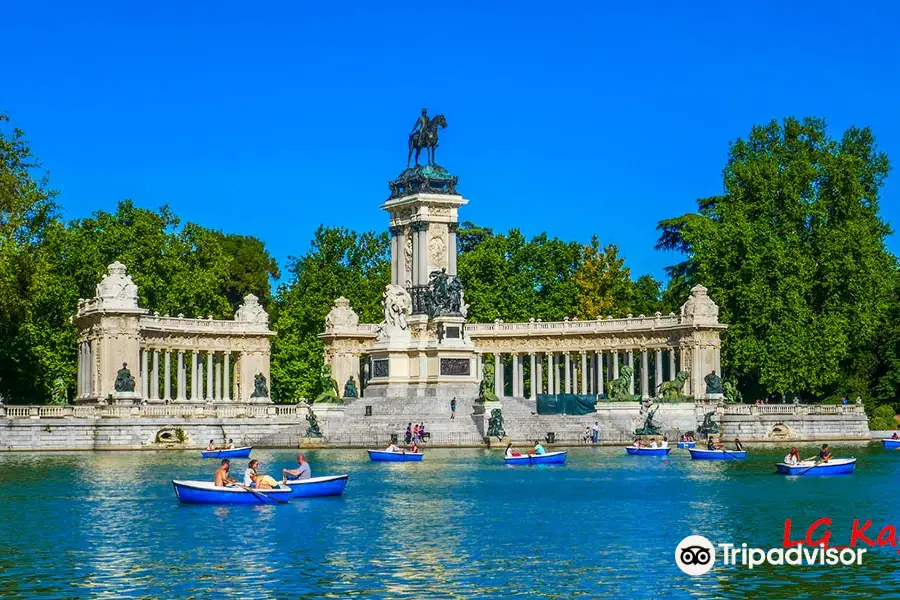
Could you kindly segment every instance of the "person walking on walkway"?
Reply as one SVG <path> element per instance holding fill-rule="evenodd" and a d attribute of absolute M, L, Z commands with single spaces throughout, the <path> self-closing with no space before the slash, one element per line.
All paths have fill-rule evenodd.
<path fill-rule="evenodd" d="M 457 405 L 457 401 L 455 395 L 451 400 L 450 404 L 451 412 L 451 419 L 455 419 L 455 414 Z"/>
<path fill-rule="evenodd" d="M 599 440 L 599 423 L 595 421 L 594 425 L 591 427 L 592 433 L 592 442 L 596 444 Z"/>

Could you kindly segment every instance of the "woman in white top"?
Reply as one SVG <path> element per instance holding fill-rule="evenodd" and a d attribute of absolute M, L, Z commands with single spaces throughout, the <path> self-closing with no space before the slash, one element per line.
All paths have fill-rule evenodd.
<path fill-rule="evenodd" d="M 510 442 L 508 444 L 505 451 L 505 457 L 509 458 L 513 456 L 512 446 Z"/>
<path fill-rule="evenodd" d="M 799 452 L 797 448 L 793 448 L 791 452 L 787 455 L 786 455 L 784 459 L 784 463 L 788 465 L 797 465 L 800 461 Z"/>

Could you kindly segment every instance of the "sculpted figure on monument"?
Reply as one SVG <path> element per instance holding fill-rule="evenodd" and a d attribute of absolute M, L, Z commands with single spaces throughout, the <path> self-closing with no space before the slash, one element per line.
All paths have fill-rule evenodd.
<path fill-rule="evenodd" d="M 427 109 L 423 108 L 421 114 L 417 119 L 415 124 L 409 136 L 409 141 L 408 145 L 409 149 L 407 166 L 408 168 L 413 156 L 413 151 L 415 151 L 415 165 L 418 166 L 420 153 L 422 149 L 426 149 L 428 158 L 427 165 L 435 165 L 435 151 L 438 144 L 438 128 L 444 128 L 448 126 L 444 115 L 438 115 L 433 118 L 429 118 L 427 114 Z"/>
<path fill-rule="evenodd" d="M 723 383 L 723 391 L 725 402 L 726 403 L 730 404 L 742 402 L 742 395 L 737 388 L 735 383 L 731 381 L 727 381 Z"/>
<path fill-rule="evenodd" d="M 123 363 L 122 367 L 118 372 L 114 384 L 114 390 L 117 392 L 134 392 L 135 388 L 135 380 L 127 367 L 127 363 Z"/>
<path fill-rule="evenodd" d="M 337 384 L 332 375 L 332 367 L 328 364 L 324 364 L 321 369 L 320 374 L 320 386 L 323 391 L 316 397 L 315 402 L 336 402 L 340 401 L 340 391 Z"/>
<path fill-rule="evenodd" d="M 440 271 L 431 271 L 429 283 L 424 295 L 425 309 L 430 318 L 446 315 L 463 315 L 463 286 L 458 277 L 447 274 L 443 267 Z"/>
<path fill-rule="evenodd" d="M 409 327 L 408 318 L 412 311 L 412 300 L 409 294 L 405 289 L 398 285 L 388 284 L 383 292 L 382 301 L 384 316 L 384 322 L 377 332 L 378 339 L 384 339 L 395 333 L 408 331 Z"/>
<path fill-rule="evenodd" d="M 253 398 L 268 398 L 269 394 L 266 377 L 261 373 L 257 373 L 254 378 L 254 389 L 250 397 Z"/>
<path fill-rule="evenodd" d="M 504 422 L 501 412 L 501 409 L 492 409 L 491 414 L 489 418 L 487 436 L 490 437 L 496 437 L 501 440 L 506 434 L 503 426 Z"/>
<path fill-rule="evenodd" d="M 689 379 L 690 375 L 688 371 L 681 371 L 676 374 L 675 380 L 661 383 L 658 387 L 657 396 L 668 401 L 674 401 L 682 397 L 682 389 L 685 382 Z"/>
<path fill-rule="evenodd" d="M 479 387 L 478 401 L 482 403 L 485 402 L 495 402 L 499 400 L 494 391 L 495 381 L 494 365 L 486 361 L 483 365 L 482 376 L 482 380 Z"/>
<path fill-rule="evenodd" d="M 309 425 L 305 434 L 305 437 L 323 437 L 317 418 L 312 409 L 312 406 L 308 403 L 306 403 L 308 413 L 305 418 Z"/>
<path fill-rule="evenodd" d="M 626 365 L 620 368 L 619 377 L 609 382 L 608 387 L 608 399 L 611 401 L 631 401 L 636 398 L 629 392 L 634 371 L 630 366 Z"/>
<path fill-rule="evenodd" d="M 718 434 L 720 430 L 719 424 L 712 420 L 712 416 L 716 414 L 715 410 L 705 413 L 703 423 L 696 429 L 699 433 L 708 435 L 711 434 Z"/>
<path fill-rule="evenodd" d="M 343 398 L 358 398 L 358 392 L 355 381 L 351 376 L 345 384 L 344 389 Z"/>
<path fill-rule="evenodd" d="M 51 404 L 67 404 L 67 387 L 65 381 L 62 377 L 57 377 L 53 383 L 51 399 Z"/>
<path fill-rule="evenodd" d="M 706 394 L 723 394 L 723 386 L 721 378 L 717 375 L 715 371 L 711 371 L 704 379 L 706 384 Z"/>
<path fill-rule="evenodd" d="M 640 428 L 635 430 L 634 435 L 658 435 L 660 432 L 660 427 L 655 423 L 653 418 L 658 410 L 660 405 L 657 405 L 656 407 L 648 411 L 643 426 Z"/>

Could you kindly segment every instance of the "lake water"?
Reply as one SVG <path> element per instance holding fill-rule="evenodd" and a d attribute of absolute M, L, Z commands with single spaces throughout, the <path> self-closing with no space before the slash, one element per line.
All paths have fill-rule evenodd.
<path fill-rule="evenodd" d="M 774 475 L 774 462 L 785 455 L 786 448 L 750 446 L 751 458 L 743 462 L 696 462 L 675 448 L 668 458 L 628 457 L 621 448 L 573 448 L 564 467 L 505 467 L 498 451 L 428 449 L 423 463 L 369 463 L 363 450 L 306 451 L 315 475 L 351 473 L 344 497 L 293 501 L 288 506 L 180 506 L 170 483 L 173 478 L 210 479 L 218 461 L 200 459 L 199 452 L 12 453 L 0 455 L 0 593 L 3 597 L 80 598 L 117 597 L 278 598 L 331 595 L 378 597 L 501 597 L 760 598 L 876 596 L 900 585 L 900 557 L 892 546 L 868 551 L 861 566 L 819 567 L 717 567 L 701 577 L 685 576 L 674 564 L 675 545 L 685 536 L 698 533 L 712 540 L 766 548 L 780 546 L 786 518 L 800 531 L 822 516 L 834 519 L 832 544 L 847 544 L 853 518 L 874 520 L 871 536 L 886 523 L 899 525 L 900 453 L 872 445 L 834 445 L 837 454 L 859 456 L 856 474 L 842 477 L 792 479 Z M 262 471 L 277 474 L 294 463 L 292 450 L 259 450 L 252 454 L 263 462 Z M 233 471 L 241 474 L 247 460 L 234 460 Z M 816 447 L 806 444 L 803 455 L 812 455 Z"/>

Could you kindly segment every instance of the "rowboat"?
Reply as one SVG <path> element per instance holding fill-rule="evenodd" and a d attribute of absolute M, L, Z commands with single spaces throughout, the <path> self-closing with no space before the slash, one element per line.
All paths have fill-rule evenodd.
<path fill-rule="evenodd" d="M 741 460 L 745 459 L 747 455 L 747 451 L 728 450 L 717 450 L 699 449 L 691 448 L 689 451 L 693 460 Z"/>
<path fill-rule="evenodd" d="M 292 488 L 285 486 L 277 488 L 257 491 L 237 486 L 220 487 L 208 481 L 173 480 L 173 484 L 177 498 L 182 503 L 217 504 L 249 504 L 253 505 L 285 503 L 289 501 L 292 496 Z"/>
<path fill-rule="evenodd" d="M 397 452 L 378 450 L 367 450 L 371 462 L 420 462 L 423 458 L 422 452 L 416 453 L 403 451 Z"/>
<path fill-rule="evenodd" d="M 789 465 L 785 463 L 777 463 L 776 467 L 779 474 L 799 476 L 824 476 L 850 474 L 854 471 L 856 458 L 837 458 L 818 464 L 814 461 L 803 461 L 796 465 Z"/>
<path fill-rule="evenodd" d="M 287 484 L 292 491 L 291 498 L 301 498 L 332 496 L 339 496 L 343 493 L 350 474 L 341 475 L 317 477 L 299 480 L 288 480 Z"/>
<path fill-rule="evenodd" d="M 889 448 L 891 449 L 900 448 L 900 439 L 882 439 L 882 441 L 884 448 Z"/>
<path fill-rule="evenodd" d="M 697 442 L 683 442 L 679 441 L 676 446 L 680 449 L 685 449 L 694 448 L 696 443 Z"/>
<path fill-rule="evenodd" d="M 239 447 L 241 448 L 225 449 L 219 449 L 211 451 L 204 450 L 202 453 L 202 458 L 249 458 L 252 448 L 252 447 Z"/>
<path fill-rule="evenodd" d="M 567 451 L 559 451 L 555 452 L 551 452 L 540 455 L 526 454 L 519 456 L 504 457 L 505 464 L 510 465 L 525 465 L 548 464 L 565 464 L 567 455 Z"/>
<path fill-rule="evenodd" d="M 625 447 L 627 453 L 630 455 L 655 456 L 667 456 L 672 448 L 644 448 L 646 447 L 636 448 L 632 446 Z"/>

